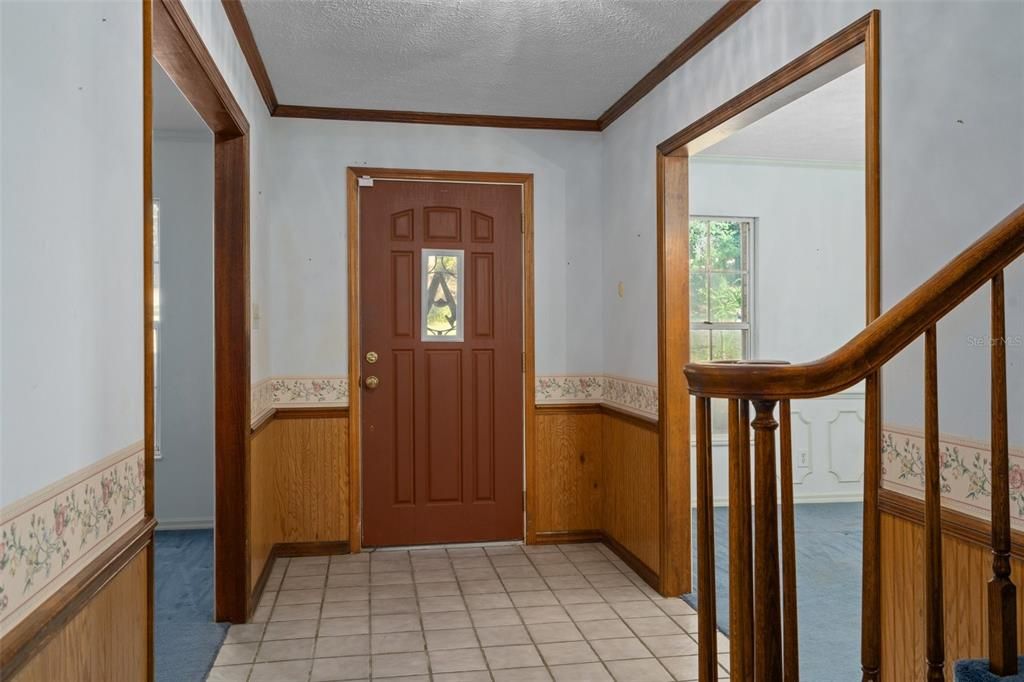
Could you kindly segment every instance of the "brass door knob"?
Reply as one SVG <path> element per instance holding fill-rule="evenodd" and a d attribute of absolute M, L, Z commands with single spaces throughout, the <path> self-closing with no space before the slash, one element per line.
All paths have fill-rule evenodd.
<path fill-rule="evenodd" d="M 371 390 L 377 388 L 380 382 L 379 378 L 373 375 L 369 375 L 364 381 L 364 385 Z"/>
<path fill-rule="evenodd" d="M 376 352 L 371 351 L 366 354 L 365 358 L 367 363 L 372 364 L 376 363 L 379 357 Z"/>

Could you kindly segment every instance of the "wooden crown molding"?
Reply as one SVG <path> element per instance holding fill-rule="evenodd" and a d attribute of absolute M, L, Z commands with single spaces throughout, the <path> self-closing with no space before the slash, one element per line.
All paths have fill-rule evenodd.
<path fill-rule="evenodd" d="M 223 7 L 246 60 L 270 114 L 274 115 L 278 105 L 278 101 L 261 55 L 259 51 L 249 23 L 240 0 L 222 0 Z"/>
<path fill-rule="evenodd" d="M 603 130 L 620 117 L 669 76 L 688 61 L 757 4 L 760 0 L 728 0 L 724 6 L 688 37 L 598 118 L 599 129 Z"/>
<path fill-rule="evenodd" d="M 507 128 L 563 130 L 589 132 L 598 132 L 600 128 L 597 120 L 466 114 L 360 109 L 290 105 L 280 105 L 272 112 L 275 117 L 377 122 L 408 123 Z"/>
<path fill-rule="evenodd" d="M 692 33 L 597 119 L 559 118 L 387 110 L 310 106 L 279 103 L 240 0 L 220 0 L 270 114 L 275 117 L 349 121 L 405 123 L 504 128 L 559 130 L 581 132 L 600 132 L 606 128 L 758 3 L 760 0 L 728 0 L 722 8 Z"/>

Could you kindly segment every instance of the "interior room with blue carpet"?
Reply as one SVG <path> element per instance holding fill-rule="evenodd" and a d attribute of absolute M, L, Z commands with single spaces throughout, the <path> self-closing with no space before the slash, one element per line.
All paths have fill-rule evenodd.
<path fill-rule="evenodd" d="M 812 503 L 795 505 L 795 527 L 797 558 L 798 617 L 801 678 L 818 682 L 854 682 L 861 679 L 859 658 L 860 638 L 862 532 L 862 507 L 860 503 Z M 729 510 L 725 507 L 715 507 L 715 573 L 717 625 L 723 633 L 729 634 Z M 695 592 L 685 596 L 684 600 L 696 609 L 700 596 Z M 697 557 L 694 547 L 693 564 L 696 575 Z"/>
<path fill-rule="evenodd" d="M 225 637 L 229 624 L 213 622 L 213 530 L 201 529 L 157 531 L 155 535 L 155 611 L 154 632 L 156 679 L 160 682 L 188 682 L 204 680 Z"/>

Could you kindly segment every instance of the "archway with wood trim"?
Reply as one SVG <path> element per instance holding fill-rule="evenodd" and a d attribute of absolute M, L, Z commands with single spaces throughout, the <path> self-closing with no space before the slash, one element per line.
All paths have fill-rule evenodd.
<path fill-rule="evenodd" d="M 854 69 L 865 66 L 865 185 L 866 322 L 874 320 L 880 313 L 879 22 L 879 13 L 876 9 L 662 142 L 657 148 L 658 369 L 660 444 L 662 478 L 663 537 L 662 574 L 678 592 L 691 592 L 690 404 L 688 388 L 683 368 L 689 361 L 690 338 L 689 300 L 689 157 Z M 880 459 L 865 462 L 865 501 L 865 552 L 879 544 L 879 521 L 876 501 L 880 484 Z M 881 404 L 880 381 L 877 374 L 866 381 L 865 413 L 880 424 Z M 865 649 L 865 670 L 878 663 L 880 648 L 878 641 L 879 623 L 865 627 L 865 639 L 875 643 Z M 880 613 L 880 585 L 865 595 L 865 613 Z M 731 647 L 736 656 L 750 658 L 743 650 L 744 642 L 733 641 Z"/>
<path fill-rule="evenodd" d="M 251 610 L 247 532 L 248 506 L 247 489 L 250 428 L 249 254 L 249 124 L 180 0 L 152 0 L 145 5 L 152 20 L 145 25 L 143 57 L 144 87 L 144 179 L 145 433 L 147 472 L 147 516 L 154 515 L 154 397 L 152 257 L 152 102 L 151 61 L 155 59 L 214 134 L 214 265 L 215 469 L 216 500 L 215 513 L 215 620 L 245 623 Z M 153 568 L 151 563 L 149 581 L 152 602 Z"/>

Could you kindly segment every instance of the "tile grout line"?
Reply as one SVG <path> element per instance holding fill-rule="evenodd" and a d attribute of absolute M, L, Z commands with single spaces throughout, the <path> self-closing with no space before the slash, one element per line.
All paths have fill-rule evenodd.
<path fill-rule="evenodd" d="M 570 626 L 581 639 L 566 640 L 566 642 L 582 642 L 606 674 L 613 678 L 609 664 L 619 661 L 654 661 L 663 671 L 668 672 L 663 658 L 690 656 L 694 654 L 668 652 L 663 656 L 658 656 L 650 644 L 645 641 L 638 624 L 628 622 L 632 620 L 655 617 L 667 619 L 677 631 L 662 633 L 670 636 L 680 633 L 693 644 L 697 644 L 697 636 L 686 627 L 682 626 L 681 620 L 694 614 L 673 609 L 667 610 L 669 606 L 661 604 L 659 598 L 651 594 L 645 583 L 620 560 L 606 551 L 599 545 L 594 545 L 598 556 L 590 556 L 590 549 L 581 547 L 578 551 L 567 551 L 563 545 L 554 545 L 550 551 L 528 552 L 523 545 L 514 545 L 519 551 L 488 553 L 489 546 L 472 547 L 480 550 L 479 554 L 453 555 L 450 547 L 436 548 L 443 551 L 442 556 L 433 558 L 443 559 L 459 599 L 461 610 L 466 615 L 475 649 L 480 651 L 483 667 L 478 671 L 492 680 L 497 679 L 497 671 L 505 672 L 506 668 L 493 669 L 485 649 L 512 646 L 507 644 L 497 643 L 488 648 L 483 644 L 477 623 L 468 604 L 468 598 L 477 595 L 490 595 L 490 591 L 468 594 L 464 591 L 464 583 L 455 564 L 461 559 L 468 559 L 466 570 L 486 567 L 495 578 L 496 586 L 500 586 L 500 592 L 493 592 L 504 596 L 515 616 L 515 621 L 523 630 L 530 645 L 537 654 L 540 665 L 547 675 L 554 676 L 553 667 L 540 651 L 543 644 L 557 644 L 561 641 L 539 642 L 530 625 L 545 626 L 546 622 L 526 623 L 521 610 L 531 606 L 529 601 L 524 600 L 523 606 L 518 606 L 513 599 L 513 594 L 539 591 L 538 587 L 551 594 L 557 606 L 566 617 L 565 621 L 552 621 Z M 435 673 L 431 656 L 432 649 L 429 644 L 422 601 L 427 596 L 443 596 L 422 594 L 413 550 L 401 550 L 394 553 L 403 556 L 404 560 L 382 564 L 373 561 L 375 550 L 367 550 L 366 571 L 338 574 L 343 575 L 365 574 L 367 634 L 369 641 L 367 669 L 373 677 L 373 637 L 384 633 L 376 633 L 373 626 L 374 614 L 373 604 L 379 599 L 396 598 L 403 590 L 396 589 L 393 594 L 388 592 L 389 588 L 407 584 L 400 582 L 375 585 L 374 576 L 399 571 L 408 571 L 410 592 L 415 603 L 415 617 L 422 640 L 421 650 L 426 660 L 426 674 L 431 678 L 440 672 Z M 569 607 L 590 604 L 603 605 L 624 625 L 627 632 L 640 643 L 647 656 L 604 660 L 594 647 L 595 641 L 581 632 L 580 623 L 570 612 Z M 267 640 L 267 629 L 275 623 L 284 623 L 288 621 L 272 621 L 276 609 L 284 605 L 280 603 L 286 582 L 290 578 L 304 578 L 304 575 L 290 576 L 291 571 L 295 569 L 290 558 L 282 558 L 275 560 L 285 562 L 279 576 L 274 582 L 275 589 L 272 599 L 263 608 L 267 610 L 266 618 L 262 623 L 258 642 L 244 679 L 252 681 L 257 670 L 257 660 L 266 642 L 276 640 Z M 335 563 L 333 557 L 324 557 L 326 560 L 319 585 L 319 603 L 317 607 L 309 669 L 305 676 L 307 682 L 311 679 L 317 659 L 317 646 L 322 636 L 328 603 L 326 593 L 330 589 L 332 567 Z M 649 616 L 637 615 L 629 618 L 614 605 L 630 603 L 651 604 L 658 614 Z M 512 592 L 508 582 L 519 577 L 516 567 L 528 566 L 538 579 L 538 584 L 524 584 L 517 587 L 529 587 Z M 600 601 L 563 601 L 571 595 L 558 595 L 559 591 L 576 590 L 585 586 L 597 596 Z M 613 602 L 602 592 L 626 588 L 638 590 L 642 597 Z M 610 566 L 608 572 L 600 573 L 601 567 L 594 566 L 595 571 L 586 573 L 579 566 L 592 562 L 607 562 Z M 605 575 L 623 577 L 628 584 L 597 585 Z M 505 563 L 497 558 L 503 555 L 512 555 L 525 558 L 524 562 Z M 566 574 L 563 569 L 544 570 L 545 565 L 564 565 L 572 571 Z M 506 670 L 523 670 L 534 666 L 528 664 L 519 666 L 514 665 Z M 343 599 L 339 604 L 342 611 L 346 602 L 358 603 L 362 600 Z M 719 675 L 728 675 L 728 671 L 719 660 Z M 559 556 L 553 561 L 545 561 L 540 557 L 554 554 Z M 448 583 L 448 576 L 436 576 L 440 579 L 432 582 Z M 297 565 L 319 565 L 320 562 L 304 561 Z M 302 660 L 286 658 L 279 661 L 263 661 L 269 663 Z M 352 589 L 345 580 L 338 589 Z M 375 587 L 382 589 L 381 596 L 375 596 Z M 475 565 L 473 560 L 479 558 L 486 560 Z M 293 590 L 305 589 L 300 583 Z M 645 636 L 654 637 L 660 636 L 656 632 Z M 578 576 L 580 581 L 569 580 Z M 301 607 L 301 602 L 291 606 Z M 304 569 L 299 573 L 305 573 L 310 569 Z M 502 576 L 502 570 L 510 575 Z M 480 576 L 480 580 L 491 580 Z M 276 564 L 272 570 L 278 571 Z M 675 677 L 672 673 L 668 673 L 671 678 Z M 631 595 L 621 594 L 623 598 Z M 454 629 L 449 627 L 440 631 Z M 448 651 L 439 648 L 439 652 Z M 455 675 L 461 671 L 452 671 Z M 280 641 L 297 638 L 291 637 Z M 467 647 L 461 646 L 456 648 L 463 649 Z M 615 639 L 606 637 L 600 639 Z"/>

